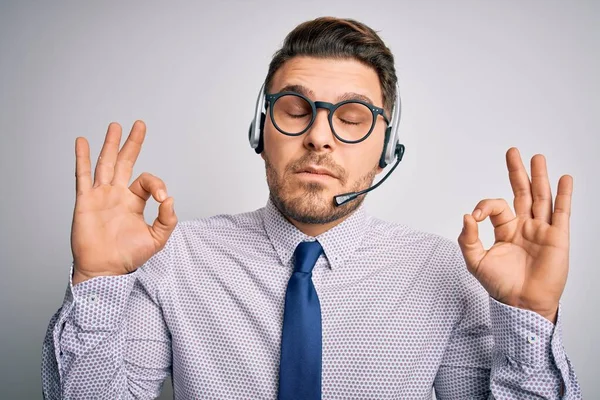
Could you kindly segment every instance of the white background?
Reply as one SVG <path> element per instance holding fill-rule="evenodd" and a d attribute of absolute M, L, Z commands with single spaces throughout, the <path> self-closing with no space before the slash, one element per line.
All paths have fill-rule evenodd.
<path fill-rule="evenodd" d="M 118 121 L 127 133 L 136 118 L 148 123 L 147 138 L 134 175 L 147 171 L 164 178 L 173 197 L 180 220 L 256 209 L 265 205 L 268 193 L 262 159 L 248 147 L 247 132 L 257 95 L 271 57 L 289 31 L 302 21 L 323 15 L 356 18 L 377 30 L 395 54 L 403 103 L 401 138 L 406 147 L 405 159 L 386 183 L 368 196 L 366 205 L 374 215 L 455 239 L 461 228 L 461 219 L 484 197 L 512 199 L 504 158 L 508 147 L 518 146 L 528 167 L 532 155 L 541 153 L 547 156 L 553 191 L 561 173 L 574 176 L 570 275 L 563 298 L 564 343 L 588 399 L 600 395 L 597 361 L 600 357 L 598 311 L 598 203 L 600 79 L 600 3 L 591 1 L 363 1 L 220 1 L 159 4 L 145 1 L 118 2 L 0 2 L 0 301 L 0 397 L 14 399 L 40 398 L 40 351 L 48 320 L 62 302 L 71 258 L 69 235 L 74 201 L 74 140 L 81 134 L 90 140 L 94 164 L 110 121 Z M 486 246 L 494 243 L 489 221 L 481 229 Z M 154 219 L 157 206 L 151 199 L 146 220 Z"/>

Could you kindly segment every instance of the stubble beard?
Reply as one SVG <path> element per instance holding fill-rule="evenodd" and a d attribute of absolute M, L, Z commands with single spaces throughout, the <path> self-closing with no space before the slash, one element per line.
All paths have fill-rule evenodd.
<path fill-rule="evenodd" d="M 299 182 L 295 180 L 285 179 L 291 176 L 303 166 L 310 164 L 324 166 L 334 171 L 343 187 L 347 185 L 347 175 L 344 170 L 329 160 L 326 155 L 320 157 L 314 153 L 307 153 L 307 155 L 296 161 L 287 165 L 282 177 L 279 175 L 265 154 L 265 165 L 267 182 L 269 187 L 271 200 L 283 215 L 298 222 L 308 224 L 324 224 L 333 222 L 347 216 L 360 207 L 366 195 L 359 196 L 355 199 L 341 206 L 336 206 L 332 196 L 325 194 L 326 186 L 317 182 Z M 366 174 L 357 180 L 345 192 L 356 192 L 371 186 L 377 172 L 377 165 Z M 299 184 L 301 188 L 300 194 L 294 196 L 290 193 L 296 190 Z"/>

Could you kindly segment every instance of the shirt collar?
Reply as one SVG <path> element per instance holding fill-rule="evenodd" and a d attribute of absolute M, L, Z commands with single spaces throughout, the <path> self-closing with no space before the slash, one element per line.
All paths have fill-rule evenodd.
<path fill-rule="evenodd" d="M 330 268 L 334 270 L 343 266 L 345 261 L 351 257 L 363 238 L 367 228 L 367 214 L 363 203 L 347 218 L 342 222 L 329 230 L 315 237 L 307 236 L 286 219 L 269 197 L 269 199 L 263 213 L 263 221 L 266 232 L 283 265 L 287 266 L 290 262 L 297 245 L 301 242 L 315 239 L 319 241 L 329 262 Z"/>

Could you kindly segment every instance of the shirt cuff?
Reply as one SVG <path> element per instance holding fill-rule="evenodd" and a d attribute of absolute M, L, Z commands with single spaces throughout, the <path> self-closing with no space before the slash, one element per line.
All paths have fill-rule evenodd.
<path fill-rule="evenodd" d="M 507 357 L 517 362 L 531 366 L 548 365 L 557 357 L 561 357 L 565 354 L 557 349 L 562 348 L 560 335 L 561 307 L 559 307 L 556 325 L 534 311 L 517 308 L 500 302 L 489 296 L 491 324 L 495 345 L 499 351 Z M 556 360 L 558 365 L 560 360 Z"/>
<path fill-rule="evenodd" d="M 72 281 L 73 271 L 73 264 L 71 270 L 69 287 L 67 291 L 66 297 L 71 299 L 73 307 L 71 315 L 72 321 L 82 329 L 95 331 L 105 329 L 111 330 L 117 327 L 122 319 L 122 315 L 125 309 L 136 279 L 137 279 L 137 270 L 129 274 L 116 276 L 103 276 L 95 277 L 73 285 Z"/>

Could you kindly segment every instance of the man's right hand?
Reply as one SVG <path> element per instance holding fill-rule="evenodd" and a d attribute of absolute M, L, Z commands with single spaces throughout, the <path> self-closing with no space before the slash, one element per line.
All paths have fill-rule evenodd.
<path fill-rule="evenodd" d="M 159 178 L 148 173 L 143 173 L 128 187 L 129 182 L 146 133 L 146 127 L 143 121 L 136 121 L 122 149 L 119 151 L 122 130 L 120 124 L 114 123 L 109 125 L 103 146 L 96 166 L 93 184 L 92 179 L 89 144 L 85 138 L 79 137 L 75 141 L 76 163 L 76 200 L 72 225 L 71 242 L 74 264 L 73 285 L 97 276 L 121 275 L 133 272 L 164 247 L 177 223 L 177 218 L 173 208 L 174 199 L 168 196 L 164 182 Z M 151 227 L 146 224 L 143 214 L 146 203 L 151 195 L 160 204 L 158 214 Z"/>

